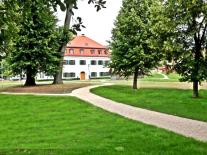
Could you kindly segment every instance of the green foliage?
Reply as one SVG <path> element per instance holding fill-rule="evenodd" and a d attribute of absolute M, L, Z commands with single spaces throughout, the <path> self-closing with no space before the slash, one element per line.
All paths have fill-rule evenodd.
<path fill-rule="evenodd" d="M 112 32 L 113 36 L 112 35 L 112 40 L 110 44 L 112 49 L 112 62 L 109 66 L 114 69 L 114 73 L 127 77 L 131 75 L 138 70 L 138 75 L 144 75 L 150 72 L 150 68 L 151 69 L 157 66 L 162 56 L 161 52 L 152 46 L 153 34 L 150 28 L 151 23 L 150 20 L 150 8 L 152 4 L 151 0 L 123 0 L 123 6 L 120 11 L 115 23 L 115 27 Z"/>
<path fill-rule="evenodd" d="M 176 71 L 182 76 L 181 80 L 184 81 L 194 82 L 196 81 L 200 82 L 207 79 L 207 64 L 206 49 L 207 37 L 206 33 L 207 25 L 207 2 L 204 0 L 169 0 L 163 3 L 159 3 L 162 9 L 162 13 L 161 13 L 156 17 L 160 19 L 160 24 L 155 31 L 161 36 L 165 38 L 164 47 L 167 53 L 167 57 L 175 61 L 176 65 L 175 66 Z M 163 30 L 163 33 L 160 33 L 160 30 Z"/>
<path fill-rule="evenodd" d="M 3 59 L 0 63 L 1 63 L 0 67 L 1 65 L 0 71 L 2 75 L 3 72 L 3 77 L 8 77 L 12 76 L 12 71 L 10 66 L 7 60 L 5 59 Z"/>
<path fill-rule="evenodd" d="M 44 67 L 43 65 L 41 72 L 43 72 L 47 74 L 48 75 L 54 75 L 55 73 L 59 68 L 59 62 L 61 57 L 59 51 L 60 51 L 63 44 L 67 44 L 71 39 L 73 34 L 69 29 L 65 29 L 64 27 L 58 27 L 60 28 L 56 28 L 54 32 L 54 36 L 51 38 L 50 45 L 52 46 L 51 49 L 51 54 L 48 54 L 47 62 L 43 63 Z"/>
<path fill-rule="evenodd" d="M 19 29 L 18 25 L 21 17 L 19 13 L 19 7 L 16 0 L 3 0 L 1 1 L 0 2 L 0 59 L 1 59 L 7 55 L 13 48 L 13 42 L 17 37 L 17 33 Z"/>
<path fill-rule="evenodd" d="M 68 10 L 70 14 L 68 17 L 73 13 L 73 9 L 78 9 L 77 4 L 77 0 L 63 0 L 65 1 L 57 0 L 33 0 L 35 1 L 29 0 L 28 1 L 22 0 L 0 0 L 0 50 L 0 55 L 9 54 L 9 58 L 12 70 L 14 74 L 29 73 L 29 75 L 34 81 L 34 77 L 37 72 L 44 72 L 53 76 L 57 70 L 62 68 L 59 64 L 62 62 L 63 48 L 72 37 L 72 33 L 69 31 L 70 19 L 67 17 L 65 29 L 61 28 L 58 31 L 55 27 L 55 20 L 51 8 L 53 8 L 56 12 L 59 5 L 62 11 Z M 106 2 L 102 0 L 89 0 L 88 3 L 93 3 L 98 12 L 102 7 L 103 9 Z M 80 17 L 77 18 L 78 23 L 73 26 L 73 31 L 80 31 L 80 27 L 84 27 L 82 21 Z"/>
<path fill-rule="evenodd" d="M 62 31 L 56 29 L 56 20 L 54 16 L 52 11 L 48 7 L 47 3 L 45 4 L 45 0 L 34 0 L 30 1 L 27 1 L 19 4 L 21 10 L 22 20 L 20 24 L 20 30 L 18 33 L 18 38 L 15 42 L 15 49 L 10 52 L 9 59 L 12 69 L 14 74 L 30 73 L 33 78 L 37 72 L 41 72 L 52 73 L 57 67 L 56 61 L 59 61 L 58 55 L 57 51 L 61 42 L 69 40 L 62 37 L 63 36 Z M 68 34 L 65 36 L 67 37 L 70 35 Z"/>
<path fill-rule="evenodd" d="M 58 5 L 62 11 L 65 11 L 66 10 L 68 6 L 73 5 L 74 10 L 75 9 L 78 9 L 77 4 L 77 0 L 63 0 L 65 1 L 59 0 L 49 0 L 50 4 L 52 4 L 53 7 L 56 11 Z M 104 0 L 88 0 L 88 4 L 92 4 L 90 3 L 94 4 L 94 6 L 98 12 L 101 8 L 105 8 L 105 5 L 106 1 Z M 72 10 L 71 11 L 73 14 Z"/>

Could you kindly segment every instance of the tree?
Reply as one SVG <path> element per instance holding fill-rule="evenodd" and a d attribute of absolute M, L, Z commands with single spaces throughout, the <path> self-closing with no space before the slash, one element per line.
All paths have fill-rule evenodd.
<path fill-rule="evenodd" d="M 113 36 L 110 45 L 112 49 L 112 62 L 110 66 L 115 74 L 119 74 L 123 76 L 127 77 L 134 74 L 133 89 L 137 89 L 137 79 L 138 77 L 149 73 L 151 69 L 156 67 L 159 63 L 160 58 L 161 60 L 162 54 L 157 50 L 151 47 L 151 43 L 153 36 L 150 29 L 150 7 L 153 1 L 147 0 L 124 0 L 122 9 L 121 9 L 117 18 L 115 22 L 115 27 L 112 32 Z"/>
<path fill-rule="evenodd" d="M 60 76 L 56 83 L 61 83 L 62 79 L 62 74 L 63 59 L 66 45 L 71 38 L 71 34 L 69 29 L 70 21 L 71 17 L 73 13 L 72 8 L 77 9 L 77 0 L 64 0 L 63 2 L 60 0 L 37 0 L 33 1 L 29 0 L 28 1 L 16 0 L 2 0 L 2 7 L 0 4 L 0 9 L 5 5 L 4 13 L 0 10 L 0 15 L 5 17 L 6 29 L 3 26 L 3 32 L 1 26 L 1 38 L 3 38 L 1 42 L 4 48 L 4 50 L 11 51 L 9 54 L 10 58 L 10 62 L 12 66 L 14 74 L 27 73 L 27 79 L 25 85 L 35 85 L 35 76 L 37 72 L 46 72 L 54 75 L 54 69 Z M 55 25 L 51 10 L 51 5 L 56 10 L 58 4 L 62 10 L 66 10 L 66 18 L 64 27 L 61 31 L 57 31 L 62 34 L 55 33 L 54 30 Z M 94 3 L 97 10 L 101 9 L 105 3 L 103 0 L 89 0 L 89 3 Z M 79 30 L 82 25 L 81 17 L 77 17 L 79 22 L 73 26 L 74 30 Z M 19 14 L 22 18 L 12 23 L 12 17 L 17 20 L 16 16 L 11 16 L 14 14 Z M 19 29 L 8 29 L 12 28 L 13 24 L 19 23 L 20 20 Z M 15 32 L 19 38 L 11 39 Z M 8 48 L 10 44 L 15 45 L 14 49 Z M 16 6 L 18 7 L 15 11 L 12 7 Z M 57 35 L 56 41 L 54 35 Z M 15 42 L 11 41 L 15 40 Z M 61 70 L 61 72 L 57 71 Z"/>
<path fill-rule="evenodd" d="M 63 42 L 60 47 L 59 51 L 60 55 L 60 59 L 59 61 L 58 68 L 55 74 L 53 84 L 61 84 L 63 83 L 62 78 L 63 63 L 65 51 L 66 50 L 67 42 Z M 69 31 L 71 19 L 72 15 L 72 11 L 71 13 L 73 6 L 73 4 L 66 3 L 66 2 L 65 0 L 66 6 L 66 15 L 64 25 L 64 29 L 66 30 L 68 29 Z"/>
<path fill-rule="evenodd" d="M 5 60 L 7 59 L 3 59 L 0 63 L 1 63 L 1 67 L 0 71 L 2 79 L 3 78 L 7 78 L 12 76 L 12 71 L 11 71 L 9 63 Z"/>
<path fill-rule="evenodd" d="M 0 58 L 3 53 L 2 52 L 3 38 L 3 28 L 4 20 L 3 22 L 4 14 L 5 9 L 4 11 L 4 6 L 2 2 L 0 0 Z M 1 57 L 0 59 L 1 61 Z"/>
<path fill-rule="evenodd" d="M 67 29 L 64 28 L 64 27 L 63 27 L 56 28 L 56 31 L 54 31 L 54 36 L 51 38 L 50 43 L 51 41 L 50 45 L 52 45 L 53 52 L 51 53 L 50 58 L 47 59 L 47 62 L 44 63 L 45 66 L 42 68 L 45 68 L 44 71 L 47 75 L 53 76 L 59 69 L 59 64 L 61 57 L 60 52 L 59 54 L 58 50 L 59 52 L 62 47 L 61 45 L 67 43 L 72 38 L 73 34 L 74 33 Z"/>
<path fill-rule="evenodd" d="M 65 11 L 66 9 L 66 15 L 64 24 L 64 28 L 66 29 L 70 29 L 71 19 L 71 18 L 73 14 L 73 9 L 78 9 L 77 4 L 77 0 L 64 0 L 64 2 L 63 2 L 60 0 L 51 0 L 51 2 L 55 8 L 57 4 L 59 5 L 62 11 Z M 62 78 L 63 63 L 64 57 L 65 52 L 67 43 L 63 43 L 62 45 L 61 43 L 61 47 L 59 51 L 61 57 L 59 63 L 59 68 L 56 73 L 54 77 L 53 85 L 54 84 L 61 84 L 63 83 Z M 88 0 L 89 5 L 90 4 L 93 3 L 97 9 L 98 12 L 101 8 L 105 8 L 104 4 L 105 6 L 106 1 L 100 0 Z M 81 27 L 85 27 L 82 25 L 82 21 L 80 17 L 78 17 L 78 23 L 73 26 L 73 30 L 76 31 L 76 30 L 79 31 L 81 30 Z"/>
<path fill-rule="evenodd" d="M 26 79 L 25 86 L 31 86 L 35 85 L 35 77 L 38 72 L 47 72 L 52 70 L 47 66 L 53 66 L 53 62 L 60 61 L 57 58 L 57 50 L 56 33 L 56 20 L 53 14 L 45 0 L 27 0 L 27 1 L 19 3 L 21 15 L 22 15 L 22 19 L 20 23 L 20 29 L 18 33 L 18 38 L 15 42 L 14 49 L 10 52 L 9 57 L 10 64 L 14 74 L 21 74 L 26 73 Z"/>
<path fill-rule="evenodd" d="M 12 50 L 13 46 L 13 40 L 15 40 L 17 36 L 18 29 L 19 29 L 18 25 L 21 17 L 20 16 L 19 12 L 17 11 L 19 8 L 16 0 L 1 0 L 0 3 L 0 60 L 3 58 Z"/>
<path fill-rule="evenodd" d="M 193 82 L 193 97 L 199 97 L 198 87 L 199 83 L 207 79 L 207 59 L 206 54 L 207 37 L 206 33 L 207 27 L 207 4 L 206 0 L 168 0 L 161 3 L 165 11 L 159 15 L 165 18 L 160 18 L 165 20 L 161 22 L 167 28 L 166 32 L 168 36 L 165 41 L 165 48 L 168 55 L 171 55 L 176 64 L 174 69 L 182 76 L 181 81 Z"/>

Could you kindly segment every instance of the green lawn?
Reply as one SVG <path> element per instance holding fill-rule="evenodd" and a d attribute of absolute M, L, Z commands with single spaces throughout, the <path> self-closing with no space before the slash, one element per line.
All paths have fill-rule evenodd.
<path fill-rule="evenodd" d="M 23 85 L 23 82 L 17 81 L 0 81 L 0 90 L 4 88 L 10 87 L 14 86 Z"/>
<path fill-rule="evenodd" d="M 127 86 L 120 86 L 116 85 L 114 86 L 106 86 L 92 89 L 91 91 L 96 94 L 114 100 L 118 102 L 125 103 L 134 106 L 152 110 L 170 114 L 198 120 L 205 121 L 207 122 L 207 90 L 201 90 L 200 93 L 201 97 L 197 99 L 194 99 L 190 96 L 192 96 L 192 90 L 188 90 L 161 88 L 143 88 L 136 90 L 131 89 L 131 87 Z"/>
<path fill-rule="evenodd" d="M 145 79 L 163 79 L 164 78 L 163 75 L 162 75 L 158 73 L 155 73 L 151 75 L 145 77 Z"/>
<path fill-rule="evenodd" d="M 60 154 L 84 154 L 82 155 L 91 154 L 149 154 L 153 155 L 158 154 L 193 154 L 207 154 L 207 143 L 199 142 L 195 140 L 178 135 L 168 131 L 133 121 L 104 111 L 98 108 L 92 106 L 78 99 L 71 97 L 58 97 L 22 96 L 0 95 L 0 154 L 32 154 L 36 155 L 47 154 L 53 155 Z"/>
<path fill-rule="evenodd" d="M 173 80 L 177 80 L 178 81 L 181 77 L 179 74 L 175 73 L 169 73 L 171 74 L 166 74 L 169 78 L 169 79 Z"/>
<path fill-rule="evenodd" d="M 164 76 L 162 74 L 158 73 L 153 73 L 152 75 L 146 76 L 143 78 L 142 78 L 138 80 L 145 81 L 150 81 L 165 82 L 178 82 L 180 77 L 177 73 L 164 74 L 167 75 L 169 79 L 164 79 Z"/>

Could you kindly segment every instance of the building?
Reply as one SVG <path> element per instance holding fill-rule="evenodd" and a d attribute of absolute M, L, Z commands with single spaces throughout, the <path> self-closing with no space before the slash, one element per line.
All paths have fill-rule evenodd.
<path fill-rule="evenodd" d="M 81 36 L 76 36 L 72 41 L 68 43 L 66 49 L 64 58 L 63 75 L 63 79 L 76 79 L 85 80 L 95 78 L 103 78 L 108 77 L 110 76 L 109 71 L 110 70 L 107 66 L 110 60 L 110 56 L 109 49 L 105 46 L 104 46 L 89 38 L 84 35 L 79 35 Z M 38 79 L 49 79 L 53 77 L 47 77 L 42 74 L 38 74 Z"/>

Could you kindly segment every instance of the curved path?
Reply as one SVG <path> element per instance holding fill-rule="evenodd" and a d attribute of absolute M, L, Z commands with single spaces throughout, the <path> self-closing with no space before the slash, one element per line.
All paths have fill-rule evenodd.
<path fill-rule="evenodd" d="M 86 87 L 74 90 L 71 95 L 77 97 L 90 103 L 105 110 L 115 113 L 133 120 L 139 121 L 144 123 L 152 125 L 169 130 L 187 137 L 191 137 L 198 140 L 207 142 L 207 123 L 205 122 L 198 121 L 180 117 L 175 116 L 161 113 L 143 109 L 124 104 L 115 102 L 105 98 L 98 96 L 94 94 L 90 93 L 90 88 L 94 88 L 99 86 L 88 86 L 90 87 Z"/>
<path fill-rule="evenodd" d="M 167 79 L 168 81 L 169 77 L 168 76 L 162 73 L 160 73 L 163 77 L 163 79 Z"/>

